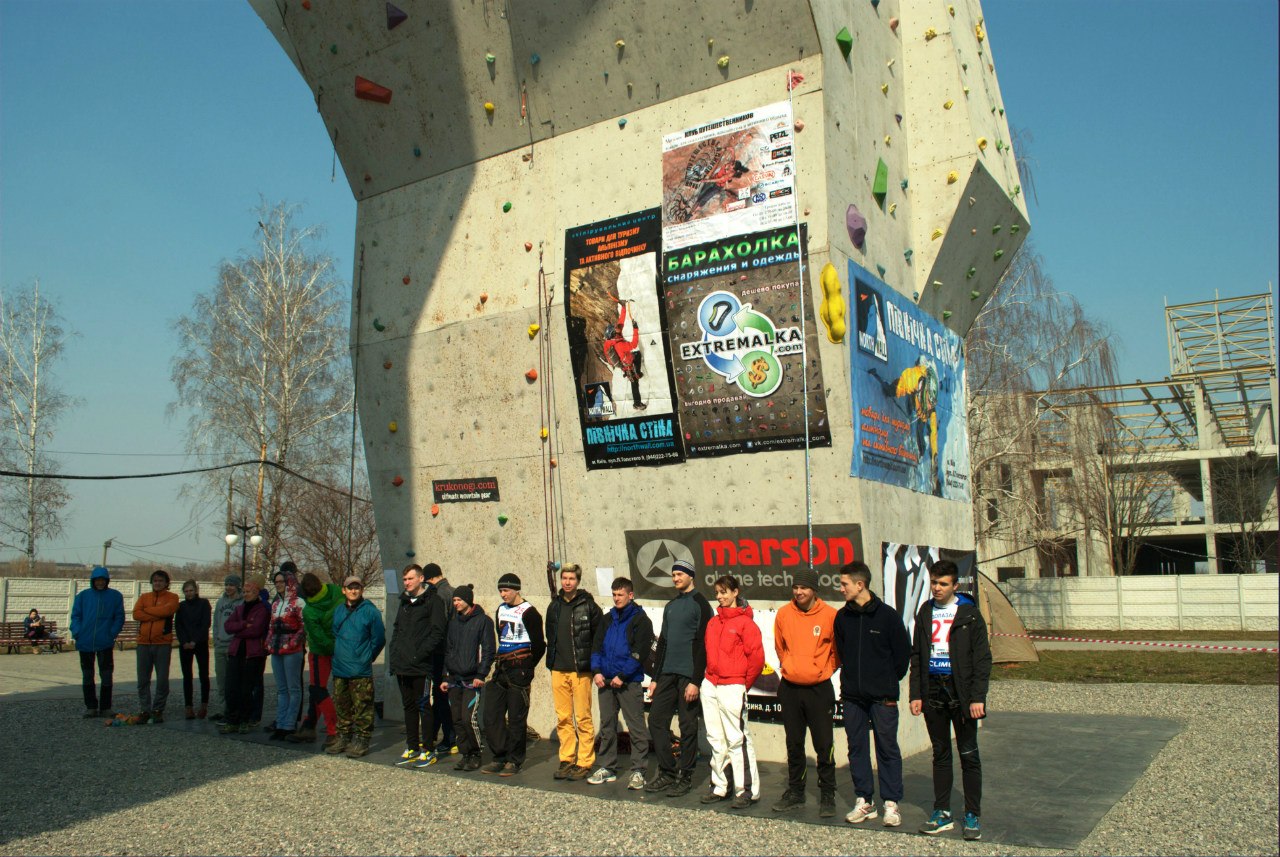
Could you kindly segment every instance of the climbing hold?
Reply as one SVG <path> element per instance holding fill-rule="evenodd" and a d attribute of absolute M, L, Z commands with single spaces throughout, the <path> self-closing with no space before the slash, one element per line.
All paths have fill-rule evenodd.
<path fill-rule="evenodd" d="M 505 201 L 502 207 L 502 212 L 506 213 L 510 212 L 512 208 L 512 203 L 509 201 Z"/>
<path fill-rule="evenodd" d="M 547 428 L 543 426 L 540 431 L 540 436 L 544 441 L 548 438 L 549 432 Z"/>
<path fill-rule="evenodd" d="M 992 234 L 996 234 L 1001 231 L 1001 224 L 997 224 L 992 227 Z"/>
<path fill-rule="evenodd" d="M 632 93 L 633 89 L 633 83 L 627 81 L 626 86 L 628 94 L 629 95 Z"/>
<path fill-rule="evenodd" d="M 931 234 L 931 240 L 936 240 L 941 237 L 945 233 L 939 228 L 935 228 Z"/>
<path fill-rule="evenodd" d="M 938 36 L 937 32 L 935 28 L 930 27 L 926 29 L 924 33 L 924 37 L 926 41 L 930 41 Z"/>
<path fill-rule="evenodd" d="M 971 236 L 976 236 L 977 232 L 976 228 L 972 228 L 971 231 Z"/>
<path fill-rule="evenodd" d="M 357 75 L 355 79 L 355 96 L 360 99 L 372 101 L 384 104 L 390 104 L 392 97 L 392 90 Z"/>
<path fill-rule="evenodd" d="M 618 122 L 618 126 L 620 129 L 625 127 L 627 123 L 627 120 L 624 116 L 623 118 L 619 118 Z"/>
<path fill-rule="evenodd" d="M 942 287 L 944 283 L 940 280 L 933 280 L 930 284 L 936 287 Z"/>
<path fill-rule="evenodd" d="M 891 135 L 885 135 L 884 140 L 884 145 L 887 147 L 891 145 Z"/>
<path fill-rule="evenodd" d="M 962 63 L 962 70 L 967 72 L 968 67 L 967 63 Z"/>
<path fill-rule="evenodd" d="M 850 204 L 846 211 L 846 227 L 851 242 L 856 249 L 863 250 L 865 245 L 865 239 L 867 228 L 867 221 L 855 205 Z"/>
<path fill-rule="evenodd" d="M 388 360 L 389 361 L 384 361 L 383 366 L 384 370 L 390 370 L 392 367 L 392 362 Z"/>
<path fill-rule="evenodd" d="M 998 152 L 1003 150 L 1004 146 L 1003 141 L 998 139 L 996 142 L 996 148 Z"/>
<path fill-rule="evenodd" d="M 888 83 L 883 83 L 880 87 L 882 94 L 887 94 L 889 87 Z"/>
<path fill-rule="evenodd" d="M 948 13 L 951 17 L 955 17 L 956 13 L 954 5 L 948 5 L 947 8 Z"/>
<path fill-rule="evenodd" d="M 540 62 L 540 55 L 536 53 L 532 53 L 530 57 L 530 64 L 537 66 Z"/>
<path fill-rule="evenodd" d="M 836 268 L 828 261 L 820 272 L 820 282 L 823 292 L 823 298 L 820 310 L 820 317 L 826 328 L 829 341 L 835 344 L 843 342 L 847 327 L 845 319 L 846 310 L 841 285 Z"/>
<path fill-rule="evenodd" d="M 1015 224 L 1010 227 L 1010 234 L 1016 234 L 1020 231 L 1020 227 Z"/>
<path fill-rule="evenodd" d="M 530 252 L 533 248 L 533 243 L 526 241 L 524 245 L 526 252 Z"/>
<path fill-rule="evenodd" d="M 788 73 L 788 91 L 793 91 L 799 84 L 803 83 L 805 77 L 801 72 L 790 70 Z"/>
<path fill-rule="evenodd" d="M 391 30 L 395 28 L 405 21 L 408 17 L 407 13 L 397 7 L 388 1 L 385 5 L 386 11 L 387 29 Z"/>
<path fill-rule="evenodd" d="M 525 372 L 526 380 L 531 383 L 537 380 L 538 374 L 536 368 L 531 368 Z"/>
<path fill-rule="evenodd" d="M 942 314 L 944 320 L 949 319 L 954 314 L 948 310 L 944 310 Z"/>
<path fill-rule="evenodd" d="M 974 277 L 976 273 L 976 267 L 970 267 L 966 274 L 966 279 L 970 279 Z"/>
<path fill-rule="evenodd" d="M 302 0 L 301 5 L 304 10 L 310 10 L 312 6 L 310 0 Z"/>
<path fill-rule="evenodd" d="M 887 191 L 887 181 L 888 169 L 886 164 L 883 159 L 878 159 L 876 171 L 872 189 L 873 196 L 879 205 L 883 206 Z"/>
<path fill-rule="evenodd" d="M 891 58 L 891 59 L 887 60 L 886 65 L 886 67 L 891 69 L 895 63 L 895 60 Z"/>
<path fill-rule="evenodd" d="M 949 110 L 953 107 L 954 101 L 949 99 L 943 103 L 944 109 Z"/>
<path fill-rule="evenodd" d="M 366 182 L 369 182 L 373 179 L 370 173 L 366 171 L 363 176 L 363 180 Z"/>
<path fill-rule="evenodd" d="M 958 181 L 959 176 L 957 171 L 948 171 L 946 182 L 947 180 L 947 184 L 952 184 Z"/>
<path fill-rule="evenodd" d="M 416 552 L 411 549 L 410 549 L 405 552 L 405 556 L 409 558 L 413 558 L 416 554 L 414 553 Z"/>
<path fill-rule="evenodd" d="M 404 479 L 398 475 L 392 479 L 392 484 L 396 487 L 400 487 L 404 483 Z"/>
<path fill-rule="evenodd" d="M 534 338 L 540 330 L 540 325 L 536 323 L 531 323 L 527 329 L 527 332 L 530 339 Z"/>
<path fill-rule="evenodd" d="M 853 39 L 852 35 L 847 27 L 843 27 L 836 35 L 835 39 L 841 52 L 846 59 L 850 56 L 853 44 Z"/>
<path fill-rule="evenodd" d="M 970 94 L 970 88 L 967 86 L 963 86 L 962 89 L 963 94 L 967 96 Z"/>
<path fill-rule="evenodd" d="M 902 114 L 895 114 L 895 121 L 900 127 L 903 119 Z"/>
<path fill-rule="evenodd" d="M 1003 256 L 1004 252 L 1002 249 L 997 249 L 993 255 L 993 260 L 999 260 Z"/>
<path fill-rule="evenodd" d="M 388 430 L 392 433 L 396 433 L 398 430 L 398 424 L 395 420 L 388 423 Z"/>
<path fill-rule="evenodd" d="M 384 331 L 386 326 L 382 324 L 379 319 L 375 317 L 372 323 L 375 330 L 380 331 Z"/>
<path fill-rule="evenodd" d="M 486 113 L 491 116 L 494 112 L 496 108 L 493 102 L 485 102 L 483 106 Z"/>
<path fill-rule="evenodd" d="M 496 56 L 490 52 L 485 55 L 485 60 L 487 64 L 493 65 L 496 61 Z"/>
<path fill-rule="evenodd" d="M 622 51 L 625 47 L 625 41 L 622 39 L 617 39 L 615 42 L 615 48 Z"/>
<path fill-rule="evenodd" d="M 972 290 L 969 296 L 970 300 L 974 300 L 978 299 L 981 295 L 980 291 L 976 290 Z"/>
<path fill-rule="evenodd" d="M 976 204 L 976 198 L 972 196 L 971 195 L 968 199 L 968 204 L 971 208 L 972 207 Z"/>
<path fill-rule="evenodd" d="M 422 152 L 420 147 L 415 145 L 413 148 L 413 153 L 415 157 L 421 157 Z"/>
<path fill-rule="evenodd" d="M 440 512 L 440 508 L 439 504 L 432 504 L 430 511 L 431 515 L 434 517 L 438 516 Z"/>
<path fill-rule="evenodd" d="M 890 27 L 891 31 L 896 33 L 899 25 L 899 19 L 896 17 L 891 17 L 888 22 Z"/>
<path fill-rule="evenodd" d="M 500 514 L 496 517 L 500 526 L 505 526 L 509 520 L 508 516 L 504 514 Z"/>
<path fill-rule="evenodd" d="M 912 297 L 913 301 L 917 301 L 918 302 L 920 294 L 918 291 L 913 291 Z"/>
<path fill-rule="evenodd" d="M 489 297 L 488 292 L 482 292 L 479 296 L 479 300 L 481 304 L 486 304 Z"/>
<path fill-rule="evenodd" d="M 889 204 L 888 210 L 888 214 L 893 215 L 896 213 L 897 203 Z"/>
<path fill-rule="evenodd" d="M 805 124 L 803 120 L 797 119 L 794 122 L 794 128 L 797 133 L 803 131 Z"/>
<path fill-rule="evenodd" d="M 402 278 L 402 283 L 405 285 L 409 285 L 411 281 L 411 278 L 407 275 Z"/>
<path fill-rule="evenodd" d="M 909 184 L 908 180 L 904 178 L 900 183 L 901 190 L 905 190 L 908 188 Z"/>
<path fill-rule="evenodd" d="M 985 34 L 982 23 L 975 24 L 974 32 L 979 43 L 983 42 L 985 39 Z"/>
<path fill-rule="evenodd" d="M 337 44 L 330 44 L 330 52 L 336 55 L 338 52 L 338 48 Z"/>
<path fill-rule="evenodd" d="M 979 137 L 977 140 L 977 145 L 980 151 L 984 151 L 987 147 L 988 143 L 987 139 L 984 137 Z"/>
<path fill-rule="evenodd" d="M 913 249 L 907 248 L 904 252 L 904 259 L 909 263 L 913 255 Z"/>
<path fill-rule="evenodd" d="M 871 4 L 873 8 L 878 8 L 880 1 L 881 0 L 870 0 Z"/>
<path fill-rule="evenodd" d="M 717 66 L 722 69 L 727 68 L 730 62 L 730 58 L 729 55 L 722 55 L 717 61 Z"/>
<path fill-rule="evenodd" d="M 714 38 L 708 38 L 707 41 L 707 45 L 708 49 L 712 48 L 714 46 L 714 42 L 715 42 Z"/>
<path fill-rule="evenodd" d="M 881 279 L 885 278 L 886 272 L 886 268 L 882 265 L 877 264 L 877 270 Z"/>
<path fill-rule="evenodd" d="M 552 468 L 556 468 L 558 465 L 558 460 L 554 457 L 549 458 L 549 463 Z"/>
<path fill-rule="evenodd" d="M 562 565 L 560 561 L 554 561 L 553 566 L 555 571 L 559 571 L 561 569 Z"/>

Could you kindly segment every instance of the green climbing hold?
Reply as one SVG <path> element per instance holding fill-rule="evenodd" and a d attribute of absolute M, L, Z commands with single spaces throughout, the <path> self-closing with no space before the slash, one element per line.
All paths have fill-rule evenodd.
<path fill-rule="evenodd" d="M 1001 230 L 1001 225 L 997 224 L 992 227 L 992 234 L 998 234 Z"/>
<path fill-rule="evenodd" d="M 836 41 L 843 55 L 846 59 L 850 56 L 853 44 L 853 38 L 848 28 L 844 27 L 836 34 Z"/>
<path fill-rule="evenodd" d="M 1016 225 L 1011 225 L 1010 230 L 1010 234 L 1017 234 L 1020 230 L 1020 226 Z"/>
<path fill-rule="evenodd" d="M 332 43 L 329 49 L 331 53 L 336 55 L 338 52 L 338 46 Z"/>
<path fill-rule="evenodd" d="M 491 65 L 495 63 L 496 59 L 495 55 L 491 53 L 487 53 L 485 56 L 486 63 Z"/>
<path fill-rule="evenodd" d="M 378 246 L 378 242 L 376 239 L 371 241 L 372 246 L 376 247 Z"/>
<path fill-rule="evenodd" d="M 948 319 L 954 314 L 948 310 L 943 310 L 942 316 L 944 320 Z"/>
<path fill-rule="evenodd" d="M 977 300 L 980 296 L 980 291 L 974 290 L 970 292 L 970 300 Z"/>
<path fill-rule="evenodd" d="M 887 191 L 888 170 L 887 165 L 882 159 L 878 159 L 878 161 L 872 190 L 873 196 L 880 205 L 883 206 Z"/>
<path fill-rule="evenodd" d="M 405 552 L 405 557 L 412 558 L 416 556 L 416 552 L 411 549 Z"/>
<path fill-rule="evenodd" d="M 418 146 L 413 146 L 413 153 L 415 157 L 421 157 L 421 148 Z"/>
<path fill-rule="evenodd" d="M 882 265 L 877 264 L 877 270 L 881 279 L 885 278 L 886 272 L 886 268 Z"/>
<path fill-rule="evenodd" d="M 1004 252 L 1002 249 L 997 249 L 993 255 L 993 260 L 998 260 L 1003 256 Z"/>
<path fill-rule="evenodd" d="M 971 267 L 966 274 L 966 279 L 970 279 L 976 275 L 976 267 Z"/>
<path fill-rule="evenodd" d="M 382 324 L 378 318 L 375 318 L 372 323 L 375 330 L 380 331 L 380 332 L 385 330 L 385 325 Z"/>
<path fill-rule="evenodd" d="M 505 526 L 508 521 L 509 521 L 509 517 L 505 514 L 499 514 L 497 519 L 500 526 Z"/>
<path fill-rule="evenodd" d="M 904 259 L 909 262 L 913 255 L 913 249 L 909 248 L 904 251 Z"/>
<path fill-rule="evenodd" d="M 509 212 L 512 208 L 512 203 L 508 201 L 502 205 L 502 211 L 505 213 Z"/>
<path fill-rule="evenodd" d="M 906 190 L 909 184 L 907 179 L 904 178 L 900 183 L 901 190 Z"/>

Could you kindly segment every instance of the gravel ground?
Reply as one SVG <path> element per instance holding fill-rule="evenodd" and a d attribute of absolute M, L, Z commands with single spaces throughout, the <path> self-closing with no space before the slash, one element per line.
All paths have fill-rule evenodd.
<path fill-rule="evenodd" d="M 81 721 L 78 702 L 62 699 L 25 700 L 10 696 L 0 707 L 0 764 L 10 785 L 31 770 L 40 791 L 24 799 L 11 786 L 0 806 L 0 854 L 724 854 L 1012 854 L 1061 853 L 866 830 L 831 828 L 781 820 L 739 818 L 573 796 L 562 796 L 496 783 L 463 780 L 164 729 L 103 729 L 99 721 Z M 1276 688 L 1172 685 L 1072 685 L 1003 681 L 995 684 L 988 704 L 998 710 L 1147 715 L 1182 719 L 1189 727 L 1167 745 L 1143 777 L 1080 845 L 1079 854 L 1276 854 L 1280 827 Z"/>

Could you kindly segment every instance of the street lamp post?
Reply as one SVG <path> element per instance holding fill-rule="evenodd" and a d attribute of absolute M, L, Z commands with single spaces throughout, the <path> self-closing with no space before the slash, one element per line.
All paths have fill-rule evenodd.
<path fill-rule="evenodd" d="M 262 543 L 263 537 L 256 533 L 249 537 L 250 531 L 255 530 L 257 526 L 244 523 L 233 523 L 232 527 L 240 533 L 229 533 L 223 539 L 229 547 L 234 547 L 236 543 L 241 543 L 241 575 L 242 585 L 245 578 L 246 568 L 246 548 L 250 543 L 256 548 Z"/>

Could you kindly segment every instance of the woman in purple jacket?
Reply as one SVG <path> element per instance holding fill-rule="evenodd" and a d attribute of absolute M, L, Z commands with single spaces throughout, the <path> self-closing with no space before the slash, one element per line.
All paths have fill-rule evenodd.
<path fill-rule="evenodd" d="M 250 575 L 244 584 L 244 599 L 226 620 L 225 629 L 232 637 L 228 654 L 229 681 L 227 691 L 228 708 L 226 722 L 219 727 L 221 733 L 246 733 L 250 731 L 253 705 L 253 687 L 262 680 L 266 659 L 265 640 L 270 626 L 271 610 L 259 597 L 266 581 L 262 574 Z"/>

